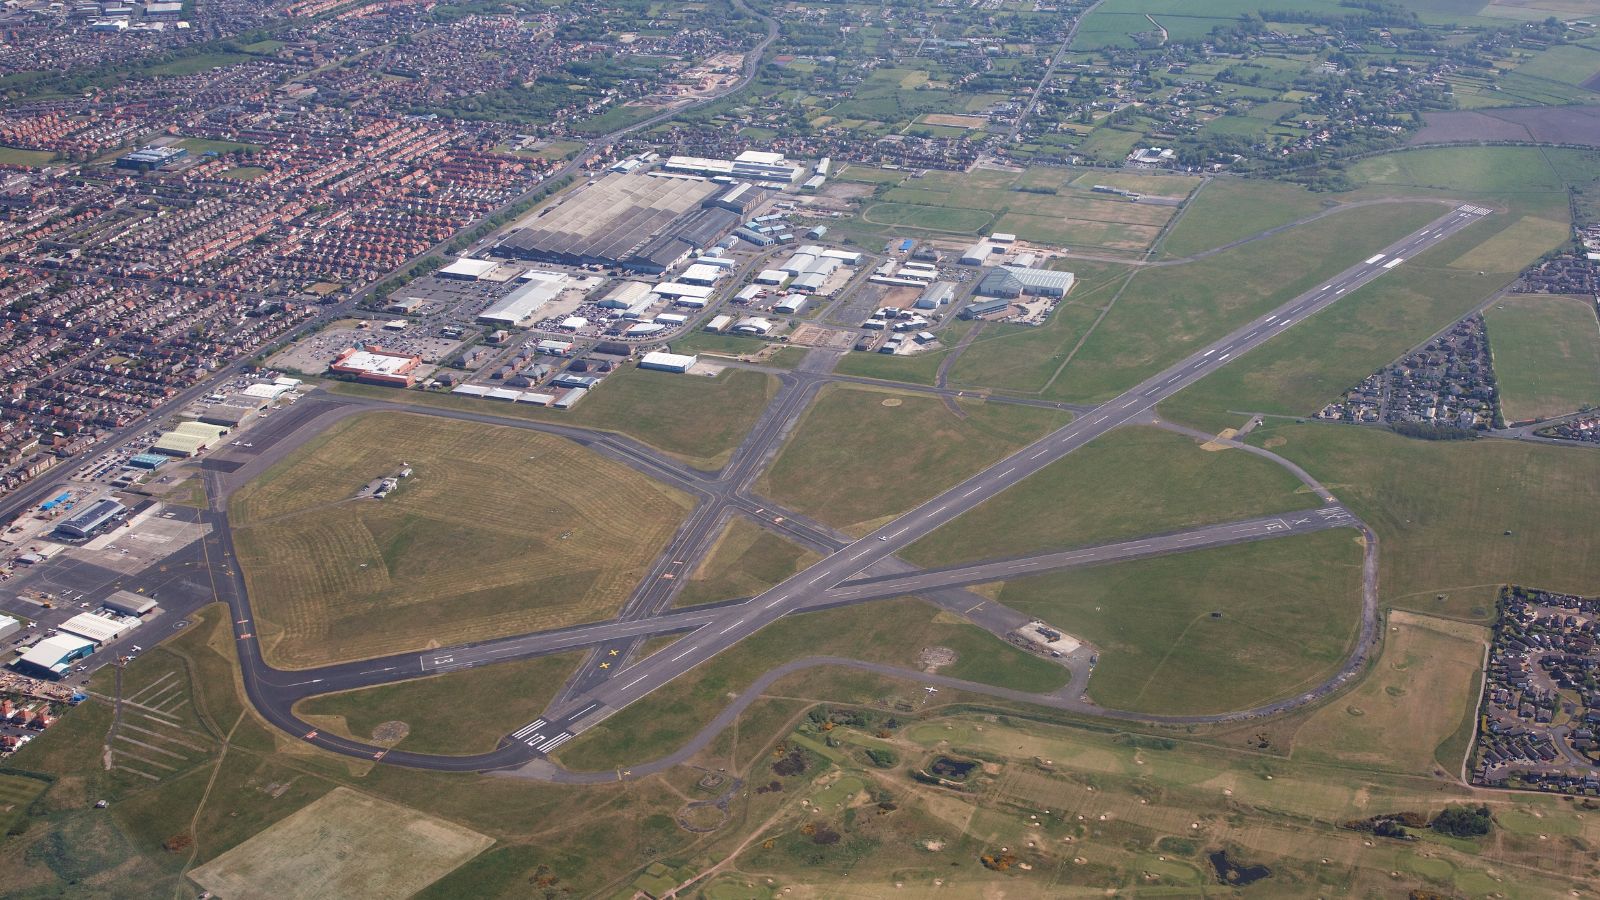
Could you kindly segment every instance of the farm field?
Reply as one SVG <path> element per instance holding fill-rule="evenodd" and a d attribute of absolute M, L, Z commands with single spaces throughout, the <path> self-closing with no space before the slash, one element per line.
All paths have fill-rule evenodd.
<path fill-rule="evenodd" d="M 517 404 L 338 381 L 327 383 L 329 392 L 439 408 L 467 409 L 499 416 L 572 424 L 615 431 L 680 457 L 688 464 L 710 471 L 722 467 L 776 390 L 776 380 L 759 372 L 730 369 L 713 379 L 687 378 L 669 373 L 627 367 L 609 377 L 573 410 L 562 411 Z"/>
<path fill-rule="evenodd" d="M 308 698 L 295 705 L 295 712 L 315 726 L 360 741 L 422 753 L 465 754 L 492 751 L 500 738 L 537 717 L 584 656 L 579 650 L 568 653 L 538 657 L 374 687 Z M 400 723 L 404 728 L 385 731 L 380 726 Z"/>
<path fill-rule="evenodd" d="M 685 580 L 674 600 L 674 606 L 689 606 L 756 595 L 819 560 L 820 555 L 761 527 L 743 516 L 734 516 L 718 537 L 711 551 L 700 565 Z"/>
<path fill-rule="evenodd" d="M 561 764 L 584 771 L 603 770 L 654 759 L 678 748 L 726 706 L 731 696 L 777 665 L 809 656 L 841 656 L 905 667 L 912 672 L 925 668 L 918 660 L 926 647 L 937 646 L 954 650 L 955 662 L 939 669 L 940 674 L 1029 691 L 1050 691 L 1067 682 L 1067 670 L 1053 662 L 1017 649 L 975 626 L 953 618 L 920 601 L 905 598 L 786 616 L 658 691 L 650 702 L 631 705 L 560 749 L 558 757 Z"/>
<path fill-rule="evenodd" d="M 340 422 L 234 495 L 230 512 L 241 564 L 257 612 L 257 634 L 267 659 L 279 667 L 304 667 L 591 621 L 608 615 L 621 603 L 686 513 L 688 498 L 566 440 L 534 432 L 402 413 L 371 413 Z M 395 472 L 404 462 L 416 473 L 382 501 L 353 499 L 364 484 Z"/>
<path fill-rule="evenodd" d="M 1311 688 L 1339 669 L 1356 637 L 1361 599 L 1361 548 L 1355 531 L 1338 530 L 1037 576 L 1005 583 L 998 600 L 1096 645 L 1101 653 L 1087 691 L 1096 702 L 1109 707 L 1158 714 L 1189 715 L 1246 709 Z"/>
<path fill-rule="evenodd" d="M 1435 204 L 1409 203 L 1351 209 L 1283 233 L 1186 264 L 1137 271 L 1111 309 L 1044 395 L 1051 399 L 1100 403 L 1239 325 L 1283 303 L 1442 214 Z"/>
<path fill-rule="evenodd" d="M 492 838 L 403 806 L 366 796 L 345 788 L 337 788 L 316 801 L 191 873 L 191 878 L 210 891 L 231 898 L 312 898 L 329 894 L 404 897 L 429 884 L 493 845 Z"/>
<path fill-rule="evenodd" d="M 1190 437 L 1150 427 L 1125 427 L 1101 437 L 912 544 L 901 555 L 921 565 L 938 565 L 1018 555 L 1132 538 L 1196 526 L 1316 506 L 1322 502 L 1283 467 L 1239 450 L 1206 451 Z"/>
<path fill-rule="evenodd" d="M 1556 591 L 1592 593 L 1600 578 L 1600 536 L 1592 529 L 1572 527 L 1574 522 L 1587 521 L 1600 496 L 1591 449 L 1508 441 L 1430 442 L 1405 438 L 1384 430 L 1335 425 L 1285 424 L 1256 429 L 1248 439 L 1304 466 L 1372 527 L 1380 537 L 1380 597 L 1385 604 L 1421 612 L 1483 622 L 1492 617 L 1496 592 L 1502 583 L 1533 585 Z"/>
<path fill-rule="evenodd" d="M 1600 404 L 1600 325 L 1592 298 L 1539 295 L 1511 295 L 1487 310 L 1485 316 L 1504 417 L 1509 423 L 1540 419 Z"/>
<path fill-rule="evenodd" d="M 865 534 L 878 520 L 909 508 L 1070 420 L 1070 415 L 1053 410 L 979 401 L 958 401 L 967 418 L 957 418 L 939 398 L 880 389 L 830 386 L 819 395 L 756 488 L 760 493 L 833 526 Z"/>

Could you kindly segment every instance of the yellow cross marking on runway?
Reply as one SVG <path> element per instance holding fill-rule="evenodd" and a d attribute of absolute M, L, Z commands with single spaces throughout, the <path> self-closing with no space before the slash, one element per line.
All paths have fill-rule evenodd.
<path fill-rule="evenodd" d="M 599 668 L 604 669 L 610 669 L 610 662 L 602 662 L 599 666 Z"/>
<path fill-rule="evenodd" d="M 619 655 L 619 650 L 613 649 L 609 651 L 609 656 L 615 657 Z"/>

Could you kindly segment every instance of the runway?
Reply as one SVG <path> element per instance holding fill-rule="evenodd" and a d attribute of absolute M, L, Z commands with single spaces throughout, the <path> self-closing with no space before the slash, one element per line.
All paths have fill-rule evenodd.
<path fill-rule="evenodd" d="M 331 751 L 419 768 L 446 771 L 478 771 L 519 766 L 556 750 L 578 735 L 786 614 L 912 593 L 942 596 L 969 585 L 1057 570 L 1332 528 L 1365 526 L 1339 505 L 1096 546 L 917 572 L 896 556 L 903 548 L 1114 428 L 1149 416 L 1155 405 L 1482 217 L 1489 210 L 1462 206 L 1327 282 L 1256 319 L 857 541 L 845 542 L 820 526 L 774 514 L 740 494 L 784 437 L 824 377 L 799 371 L 717 475 L 694 473 L 616 435 L 530 422 L 528 426 L 564 435 L 653 473 L 706 499 L 672 543 L 687 550 L 708 540 L 728 513 L 750 514 L 828 554 L 821 561 L 752 599 L 681 610 L 665 610 L 677 579 L 662 579 L 691 556 L 668 552 L 615 621 L 297 672 L 274 671 L 260 657 L 224 514 L 213 509 L 204 515 L 217 527 L 196 548 L 215 576 L 217 595 L 236 611 L 234 629 L 250 702 L 275 726 Z M 615 648 L 627 652 L 652 635 L 684 633 L 671 647 L 625 667 L 582 674 L 547 715 L 527 724 L 490 753 L 460 757 L 394 752 L 312 730 L 293 715 L 293 704 L 305 696 L 386 683 L 582 647 Z M 207 471 L 213 501 L 227 497 L 227 482 L 236 482 L 288 450 L 295 441 L 275 439 L 235 472 Z M 399 410 L 508 424 L 497 417 L 385 404 Z M 981 624 L 1002 630 L 1017 613 L 997 606 L 1004 614 Z M 1369 531 L 1368 582 L 1376 571 Z M 572 780 L 550 766 L 548 777 Z"/>
<path fill-rule="evenodd" d="M 1102 435 L 1146 413 L 1162 401 L 1302 321 L 1491 212 L 1481 207 L 1461 206 L 1270 313 L 1248 323 L 1038 441 L 1004 459 L 751 600 L 750 604 L 731 609 L 666 650 L 621 670 L 545 722 L 542 741 L 528 746 L 547 753 L 546 744 L 582 732 L 687 672 L 780 617 L 803 607 L 817 595 L 834 589 L 874 563 L 891 556 L 955 518 Z"/>

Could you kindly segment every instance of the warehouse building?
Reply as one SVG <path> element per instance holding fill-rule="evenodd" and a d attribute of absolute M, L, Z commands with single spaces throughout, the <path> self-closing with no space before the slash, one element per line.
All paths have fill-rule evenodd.
<path fill-rule="evenodd" d="M 495 255 L 570 265 L 622 266 L 642 272 L 661 272 L 686 259 L 693 250 L 710 247 L 740 223 L 740 214 L 726 208 L 702 206 L 705 201 L 724 189 L 705 181 L 612 173 L 575 192 L 559 205 L 546 209 L 504 238 L 493 250 Z"/>
<path fill-rule="evenodd" d="M 741 183 L 730 188 L 722 194 L 707 202 L 707 204 L 729 210 L 742 217 L 747 216 L 753 212 L 768 194 L 749 183 Z"/>
<path fill-rule="evenodd" d="M 126 590 L 118 590 L 102 601 L 101 605 L 115 612 L 131 616 L 143 616 L 157 607 L 156 601 L 144 595 Z"/>
<path fill-rule="evenodd" d="M 714 285 L 721 278 L 725 275 L 725 270 L 718 266 L 702 262 L 691 265 L 678 277 L 678 281 L 686 284 L 704 286 Z"/>
<path fill-rule="evenodd" d="M 651 292 L 651 286 L 643 282 L 631 281 L 625 281 L 618 285 L 609 292 L 597 304 L 600 308 L 613 309 L 626 309 L 638 302 L 647 298 Z"/>
<path fill-rule="evenodd" d="M 236 428 L 267 405 L 263 402 L 235 396 L 232 401 L 216 404 L 201 412 L 198 418 L 199 422 L 230 428 Z"/>
<path fill-rule="evenodd" d="M 57 626 L 59 631 L 77 636 L 93 642 L 97 647 L 101 647 L 113 641 L 141 623 L 137 617 L 113 617 L 84 612 L 76 615 Z"/>
<path fill-rule="evenodd" d="M 41 641 L 25 653 L 15 664 L 15 668 L 25 674 L 54 679 L 58 679 L 67 673 L 75 662 L 93 654 L 96 645 L 92 642 L 71 634 L 58 634 Z"/>
<path fill-rule="evenodd" d="M 181 458 L 191 457 L 218 443 L 229 431 L 228 427 L 212 423 L 192 421 L 182 423 L 176 428 L 162 435 L 151 448 L 155 452 Z"/>
<path fill-rule="evenodd" d="M 713 177 L 728 177 L 783 185 L 791 183 L 803 173 L 803 168 L 788 162 L 783 153 L 756 151 L 744 151 L 731 160 L 681 156 L 670 156 L 663 165 L 669 171 Z"/>
<path fill-rule="evenodd" d="M 55 530 L 66 536 L 76 538 L 86 538 L 102 527 L 127 511 L 127 507 L 115 500 L 104 498 L 58 524 Z"/>
<path fill-rule="evenodd" d="M 410 387 L 414 382 L 416 369 L 421 363 L 421 356 L 388 351 L 376 346 L 364 348 L 349 348 L 341 352 L 328 369 L 333 373 L 351 375 L 363 382 L 403 387 Z"/>
<path fill-rule="evenodd" d="M 1008 266 L 999 266 L 988 272 L 980 282 L 976 290 L 978 294 L 987 297 L 1016 298 L 1026 295 L 1053 298 L 1063 297 L 1071 288 L 1075 279 L 1073 273 Z"/>
<path fill-rule="evenodd" d="M 560 273 L 531 271 L 524 274 L 525 282 L 503 298 L 492 304 L 477 316 L 477 323 L 505 327 L 521 327 L 533 321 L 538 311 L 551 301 L 559 297 L 568 285 L 569 277 Z"/>
<path fill-rule="evenodd" d="M 739 320 L 733 327 L 733 332 L 750 335 L 763 336 L 771 332 L 773 325 L 771 321 L 761 317 L 746 317 Z"/>
<path fill-rule="evenodd" d="M 928 286 L 914 302 L 914 308 L 925 310 L 933 310 L 950 303 L 954 296 L 955 290 L 955 285 L 948 282 L 937 281 Z"/>
<path fill-rule="evenodd" d="M 805 294 L 792 293 L 787 295 L 774 305 L 774 311 L 780 314 L 793 315 L 799 314 L 807 304 L 809 299 Z"/>
<path fill-rule="evenodd" d="M 960 311 L 959 318 L 970 320 L 1009 309 L 1011 305 L 1008 299 L 975 299 Z"/>
<path fill-rule="evenodd" d="M 640 368 L 680 373 L 686 372 L 695 365 L 698 359 L 697 355 L 686 355 L 660 351 L 656 351 L 647 354 L 642 357 L 639 363 Z"/>
<path fill-rule="evenodd" d="M 129 467 L 148 470 L 154 470 L 168 462 L 170 457 L 160 454 L 147 452 L 138 454 L 130 458 L 128 462 Z"/>
<path fill-rule="evenodd" d="M 984 240 L 973 245 L 963 252 L 960 261 L 960 265 L 981 266 L 987 263 L 991 255 L 1000 249 L 994 244 Z"/>
<path fill-rule="evenodd" d="M 187 156 L 189 151 L 181 147 L 171 146 L 148 146 L 124 155 L 116 160 L 115 166 L 122 169 L 145 172 L 162 168 Z"/>
<path fill-rule="evenodd" d="M 5 639 L 16 633 L 22 629 L 22 623 L 17 619 L 13 617 L 4 615 L 0 615 L 0 639 Z"/>

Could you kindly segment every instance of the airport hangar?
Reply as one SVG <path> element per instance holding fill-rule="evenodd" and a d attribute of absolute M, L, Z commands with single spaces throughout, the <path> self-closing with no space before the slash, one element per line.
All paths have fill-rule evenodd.
<path fill-rule="evenodd" d="M 757 190 L 734 188 L 700 178 L 650 174 L 612 174 L 574 191 L 562 204 L 541 212 L 500 241 L 491 252 L 497 256 L 573 266 L 594 265 L 625 268 L 644 273 L 661 273 L 687 258 L 694 251 L 710 247 L 741 224 L 743 213 L 754 207 Z"/>

